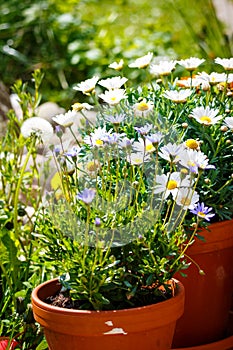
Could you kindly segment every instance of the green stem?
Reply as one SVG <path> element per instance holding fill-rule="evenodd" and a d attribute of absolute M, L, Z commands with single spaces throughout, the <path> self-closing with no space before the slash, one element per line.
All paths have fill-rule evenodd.
<path fill-rule="evenodd" d="M 35 143 L 35 139 L 34 139 L 29 149 L 23 165 L 21 169 L 20 175 L 18 180 L 15 192 L 14 203 L 14 219 L 13 217 L 14 226 L 15 238 L 18 239 L 18 209 L 19 195 L 20 189 L 23 179 L 26 168 L 27 165 L 30 157 L 33 151 Z"/>

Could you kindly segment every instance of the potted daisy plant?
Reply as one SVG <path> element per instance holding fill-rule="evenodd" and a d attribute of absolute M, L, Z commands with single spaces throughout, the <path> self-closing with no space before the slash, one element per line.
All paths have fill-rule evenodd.
<path fill-rule="evenodd" d="M 67 347 L 74 349 L 102 348 L 109 345 L 113 349 L 128 349 L 130 345 L 137 349 L 170 349 L 177 319 L 182 315 L 184 303 L 183 285 L 173 277 L 182 277 L 179 273 L 189 273 L 190 260 L 198 265 L 188 252 L 203 235 L 203 229 L 214 220 L 232 219 L 232 178 L 230 169 L 232 162 L 232 97 L 231 84 L 233 77 L 229 72 L 207 74 L 202 71 L 198 73 L 197 68 L 204 64 L 204 60 L 193 58 L 185 60 L 156 62 L 151 52 L 128 64 L 130 69 L 146 70 L 146 80 L 135 86 L 124 75 L 124 61 L 111 63 L 112 76 L 104 79 L 95 76 L 72 87 L 86 96 L 87 102 L 83 103 L 75 101 L 68 112 L 54 117 L 55 129 L 52 142 L 45 141 L 46 171 L 50 170 L 50 189 L 46 193 L 35 223 L 36 234 L 45 245 L 40 255 L 45 264 L 54 263 L 54 276 L 60 276 L 37 287 L 32 293 L 32 302 L 35 318 L 44 328 L 45 335 L 51 350 Z M 40 124 L 30 127 L 33 117 L 23 123 L 21 130 L 24 137 L 41 139 Z M 204 267 L 200 266 L 199 271 L 203 274 Z M 222 62 L 218 58 L 216 68 Z"/>

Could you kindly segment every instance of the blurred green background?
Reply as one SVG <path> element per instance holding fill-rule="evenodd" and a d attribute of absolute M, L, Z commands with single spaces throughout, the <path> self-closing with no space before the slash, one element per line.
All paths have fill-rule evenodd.
<path fill-rule="evenodd" d="M 42 68 L 45 72 L 45 78 L 42 85 L 43 100 L 55 101 L 65 107 L 69 106 L 74 94 L 71 85 L 97 74 L 106 75 L 110 72 L 107 68 L 108 64 L 123 57 L 130 61 L 143 55 L 152 50 L 155 56 L 165 56 L 173 59 L 194 56 L 208 58 L 232 56 L 232 38 L 226 35 L 226 30 L 223 23 L 218 20 L 212 0 L 168 0 L 164 1 L 154 0 L 65 0 L 23 0 L 6 0 L 0 4 L 0 79 L 8 88 L 18 79 L 29 80 L 32 72 L 35 68 Z"/>

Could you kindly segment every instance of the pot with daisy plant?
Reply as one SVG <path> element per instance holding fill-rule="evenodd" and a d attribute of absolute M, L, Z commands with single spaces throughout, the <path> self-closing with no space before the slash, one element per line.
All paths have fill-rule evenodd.
<path fill-rule="evenodd" d="M 65 132 L 56 126 L 57 144 L 48 146 L 48 162 L 54 163 L 58 170 L 51 182 L 52 188 L 45 197 L 35 223 L 35 234 L 44 244 L 44 248 L 41 252 L 41 258 L 45 265 L 54 262 L 54 273 L 59 277 L 39 285 L 32 293 L 32 304 L 35 319 L 43 326 L 45 335 L 51 350 L 68 348 L 77 349 L 101 348 L 109 346 L 113 349 L 128 349 L 130 345 L 137 349 L 170 349 L 176 321 L 182 315 L 184 302 L 184 290 L 182 284 L 172 277 L 179 271 L 186 268 L 185 252 L 192 243 L 201 221 L 196 214 L 195 207 L 200 198 L 196 190 L 197 184 L 204 171 L 215 171 L 214 166 L 209 163 L 207 157 L 197 149 L 191 156 L 174 130 L 169 127 L 165 118 L 156 111 L 155 102 L 159 97 L 159 88 L 156 84 L 153 89 L 146 87 L 126 90 L 121 87 L 128 80 L 118 77 L 101 80 L 94 77 L 75 87 L 94 100 L 99 111 L 95 125 L 88 121 L 87 106 L 78 102 L 73 105 L 73 117 L 77 118 L 80 114 L 87 119 L 86 129 L 81 131 L 81 140 L 76 135 L 75 122 L 66 123 L 67 114 L 53 119 L 65 127 L 69 127 L 74 139 L 68 146 L 64 142 Z M 191 209 L 194 213 L 196 226 L 189 237 L 183 226 L 186 217 L 192 216 Z M 135 63 L 132 67 L 139 64 L 146 68 L 144 60 L 153 58 L 150 54 Z M 96 84 L 108 90 L 98 95 Z M 189 162 L 196 162 L 195 172 L 190 166 Z M 28 120 L 22 126 L 22 132 L 27 126 Z M 165 103 L 165 97 L 161 96 Z"/>
<path fill-rule="evenodd" d="M 137 349 L 170 349 L 176 321 L 181 315 L 184 301 L 182 284 L 172 278 L 188 267 L 186 255 L 194 241 L 201 235 L 199 229 L 221 212 L 213 213 L 212 208 L 203 203 L 207 185 L 206 174 L 213 177 L 219 166 L 202 139 L 205 132 L 199 133 L 199 139 L 193 138 L 195 133 L 190 124 L 194 121 L 202 126 L 195 118 L 189 118 L 193 110 L 205 100 L 207 91 L 202 89 L 201 76 L 197 86 L 192 73 L 190 89 L 178 88 L 179 80 L 168 79 L 179 63 L 173 62 L 160 63 L 161 71 L 158 66 L 151 64 L 153 54 L 149 53 L 128 66 L 148 70 L 152 78 L 134 88 L 122 88 L 128 79 L 117 76 L 101 80 L 97 76 L 73 87 L 86 95 L 89 103 L 93 101 L 98 111 L 95 124 L 89 120 L 87 110 L 91 108 L 91 104 L 76 103 L 72 106 L 74 113 L 68 124 L 74 139 L 64 145 L 65 133 L 59 126 L 66 126 L 67 114 L 54 119 L 58 124 L 56 128 L 57 144 L 48 145 L 47 160 L 56 165 L 57 171 L 51 182 L 51 191 L 46 194 L 35 224 L 36 234 L 45 244 L 41 256 L 45 264 L 54 261 L 54 271 L 59 277 L 38 286 L 32 293 L 32 302 L 35 319 L 43 326 L 50 349 L 63 349 L 65 344 L 68 348 L 98 349 L 109 346 L 113 349 L 128 349 L 130 345 Z M 86 119 L 85 129 L 77 130 L 75 118 Z M 222 90 L 216 99 L 227 98 L 228 86 Z M 231 184 L 230 180 L 220 189 L 229 191 Z M 99 88 L 104 88 L 106 92 L 98 93 Z M 113 69 L 120 70 L 116 62 Z"/>

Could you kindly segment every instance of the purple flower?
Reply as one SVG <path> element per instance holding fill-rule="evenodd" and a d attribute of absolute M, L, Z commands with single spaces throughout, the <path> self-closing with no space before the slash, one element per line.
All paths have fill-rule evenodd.
<path fill-rule="evenodd" d="M 78 152 L 79 154 L 80 148 L 76 146 L 74 146 L 64 154 L 67 156 L 73 157 L 77 157 Z"/>
<path fill-rule="evenodd" d="M 152 126 L 148 124 L 144 125 L 146 126 L 140 127 L 134 127 L 134 128 L 139 134 L 143 135 L 147 135 L 150 130 L 151 130 Z"/>
<path fill-rule="evenodd" d="M 119 141 L 119 146 L 123 149 L 131 149 L 132 147 L 132 143 L 134 142 L 126 137 L 123 138 L 123 139 Z"/>
<path fill-rule="evenodd" d="M 106 141 L 105 139 L 104 141 L 111 145 L 117 144 L 119 139 L 121 136 L 121 135 L 117 133 L 112 133 L 114 134 L 107 135 Z"/>
<path fill-rule="evenodd" d="M 101 219 L 97 217 L 95 219 L 95 226 L 99 227 L 101 224 Z"/>
<path fill-rule="evenodd" d="M 197 203 L 193 210 L 192 208 L 190 211 L 191 212 L 199 217 L 199 218 L 204 219 L 208 221 L 215 215 L 214 213 L 210 213 L 210 212 L 212 209 L 212 207 L 205 207 L 204 203 L 203 202 L 201 203 Z"/>
<path fill-rule="evenodd" d="M 147 136 L 146 138 L 154 145 L 159 144 L 163 137 L 163 134 L 159 132 L 152 134 Z"/>
<path fill-rule="evenodd" d="M 63 133 L 62 129 L 60 125 L 56 125 L 55 127 L 55 131 L 56 135 L 60 138 L 61 137 Z"/>
<path fill-rule="evenodd" d="M 77 194 L 76 198 L 83 201 L 85 204 L 90 205 L 94 198 L 96 194 L 96 191 L 93 189 L 86 189 L 88 188 L 85 189 Z"/>

